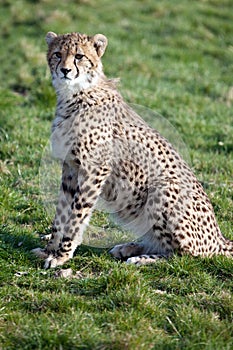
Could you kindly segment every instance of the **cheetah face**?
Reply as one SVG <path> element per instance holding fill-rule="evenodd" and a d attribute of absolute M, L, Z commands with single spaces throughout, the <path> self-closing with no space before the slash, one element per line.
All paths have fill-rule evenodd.
<path fill-rule="evenodd" d="M 58 35 L 52 32 L 47 32 L 46 39 L 48 46 L 48 52 L 47 57 L 52 76 L 53 85 L 58 92 L 67 88 L 67 87 L 73 91 L 79 91 L 90 87 L 96 84 L 100 78 L 104 76 L 102 68 L 101 58 L 107 45 L 107 39 L 104 35 L 100 34 L 90 37 L 84 34 L 74 33 L 63 35 Z"/>

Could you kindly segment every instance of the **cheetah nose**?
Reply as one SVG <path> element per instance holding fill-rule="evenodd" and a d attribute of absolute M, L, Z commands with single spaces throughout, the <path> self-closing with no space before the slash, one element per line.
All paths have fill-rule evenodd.
<path fill-rule="evenodd" d="M 72 69 L 62 68 L 59 70 L 64 74 L 65 78 L 67 75 L 71 70 Z"/>

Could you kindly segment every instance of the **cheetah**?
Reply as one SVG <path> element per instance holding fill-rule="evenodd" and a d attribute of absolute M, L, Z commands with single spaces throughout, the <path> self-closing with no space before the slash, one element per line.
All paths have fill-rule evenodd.
<path fill-rule="evenodd" d="M 38 248 L 32 250 L 35 254 L 45 260 L 45 268 L 60 266 L 72 258 L 76 249 L 82 242 L 83 232 L 88 224 L 94 209 L 100 205 L 112 213 L 123 226 L 135 233 L 135 242 L 117 245 L 109 251 L 112 256 L 132 264 L 140 265 L 154 262 L 161 258 L 171 257 L 174 252 L 196 256 L 204 256 L 222 255 L 233 257 L 233 242 L 223 236 L 216 221 L 212 206 L 202 187 L 189 167 L 169 142 L 135 113 L 126 103 L 117 89 L 117 80 L 107 79 L 104 73 L 101 60 L 108 43 L 107 38 L 101 34 L 90 36 L 78 33 L 59 35 L 49 31 L 46 36 L 48 47 L 47 58 L 51 73 L 53 85 L 57 95 L 57 104 L 55 118 L 52 124 L 51 140 L 53 156 L 61 160 L 62 168 L 61 187 L 50 239 L 44 249 Z"/>

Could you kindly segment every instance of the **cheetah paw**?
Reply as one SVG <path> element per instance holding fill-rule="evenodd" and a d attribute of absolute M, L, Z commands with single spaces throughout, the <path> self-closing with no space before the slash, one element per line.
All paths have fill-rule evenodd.
<path fill-rule="evenodd" d="M 142 265 L 140 264 L 140 260 L 141 260 L 139 256 L 135 256 L 137 257 L 132 257 L 127 259 L 126 262 L 127 264 L 138 265 Z"/>
<path fill-rule="evenodd" d="M 130 257 L 132 256 L 136 256 L 142 253 L 143 249 L 144 248 L 142 244 L 133 242 L 129 243 L 123 244 L 120 245 L 117 245 L 110 250 L 109 253 L 114 257 L 118 259 L 125 260 Z"/>
<path fill-rule="evenodd" d="M 69 259 L 69 257 L 55 257 L 55 256 L 51 254 L 52 255 L 49 255 L 45 261 L 44 267 L 45 269 L 54 268 L 58 266 L 61 266 L 66 263 Z"/>
<path fill-rule="evenodd" d="M 58 263 L 57 258 L 56 258 L 52 255 L 50 255 L 50 257 L 49 255 L 45 261 L 44 267 L 45 269 L 54 268 L 57 266 L 59 266 Z"/>
<path fill-rule="evenodd" d="M 138 266 L 152 264 L 156 263 L 159 260 L 164 258 L 166 257 L 162 255 L 158 255 L 152 254 L 154 255 L 144 255 L 131 257 L 126 260 L 126 263 L 129 264 L 137 265 Z"/>
<path fill-rule="evenodd" d="M 39 258 L 44 260 L 49 257 L 47 256 L 49 255 L 47 251 L 45 249 L 39 248 L 34 248 L 36 249 L 32 249 L 31 252 Z"/>

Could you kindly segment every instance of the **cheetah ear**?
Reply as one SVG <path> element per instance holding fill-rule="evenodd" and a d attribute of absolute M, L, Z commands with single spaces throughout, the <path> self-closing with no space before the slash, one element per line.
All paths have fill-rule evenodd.
<path fill-rule="evenodd" d="M 102 57 L 104 53 L 107 46 L 108 42 L 107 38 L 104 35 L 100 34 L 95 34 L 97 35 L 93 36 L 94 46 L 96 50 L 98 56 L 101 57 Z"/>
<path fill-rule="evenodd" d="M 45 38 L 48 45 L 50 45 L 54 39 L 56 36 L 57 38 L 57 34 L 53 32 L 49 32 L 47 33 Z"/>

